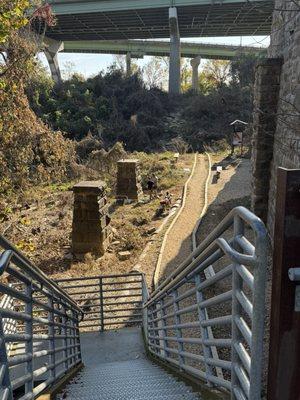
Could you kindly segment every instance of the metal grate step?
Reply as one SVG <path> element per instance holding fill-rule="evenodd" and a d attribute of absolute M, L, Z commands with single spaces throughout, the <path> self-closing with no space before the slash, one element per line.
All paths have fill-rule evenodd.
<path fill-rule="evenodd" d="M 139 360 L 120 361 L 104 364 L 99 364 L 91 368 L 87 367 L 65 388 L 64 392 L 57 396 L 58 400 L 66 399 L 73 400 L 158 400 L 195 400 L 200 398 L 191 388 L 168 373 L 147 359 Z"/>

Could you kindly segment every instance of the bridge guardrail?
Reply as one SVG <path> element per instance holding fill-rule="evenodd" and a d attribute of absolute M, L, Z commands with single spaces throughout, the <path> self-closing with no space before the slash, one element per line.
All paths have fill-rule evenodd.
<path fill-rule="evenodd" d="M 192 376 L 206 381 L 208 385 L 222 388 L 231 393 L 231 399 L 244 400 L 260 400 L 263 356 L 263 341 L 265 306 L 265 291 L 268 248 L 268 239 L 266 229 L 260 219 L 243 207 L 237 207 L 231 211 L 223 221 L 207 237 L 188 258 L 168 277 L 163 281 L 144 304 L 144 328 L 148 349 L 153 355 Z M 216 275 L 206 278 L 204 271 L 212 265 Z M 211 350 L 211 346 L 217 346 L 219 358 L 215 358 Z M 210 339 L 207 332 L 208 327 L 212 328 L 214 339 Z M 216 368 L 221 368 L 224 378 L 219 378 Z"/>
<path fill-rule="evenodd" d="M 67 293 L 35 266 L 16 248 L 2 236 L 0 236 L 0 249 L 4 250 L 1 255 L 0 262 L 0 294 L 1 298 L 0 319 L 0 383 L 3 388 L 2 398 L 11 400 L 15 389 L 23 390 L 20 400 L 34 399 L 49 386 L 56 382 L 67 372 L 81 362 L 81 355 L 79 331 L 79 321 L 82 316 L 82 311 Z"/>

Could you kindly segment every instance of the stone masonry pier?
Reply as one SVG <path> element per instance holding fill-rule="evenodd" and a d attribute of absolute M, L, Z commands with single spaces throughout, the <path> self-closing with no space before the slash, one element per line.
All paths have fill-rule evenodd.
<path fill-rule="evenodd" d="M 108 214 L 108 208 L 107 199 L 105 194 L 106 184 L 101 181 L 84 181 L 77 184 L 73 187 L 74 195 L 74 208 L 73 215 L 72 238 L 73 253 L 86 253 L 90 252 L 99 255 L 103 255 L 109 242 L 109 228 L 110 218 Z"/>

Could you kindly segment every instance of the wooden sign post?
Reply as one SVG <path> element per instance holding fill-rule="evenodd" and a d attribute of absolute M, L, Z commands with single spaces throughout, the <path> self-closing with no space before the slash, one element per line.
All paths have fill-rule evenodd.
<path fill-rule="evenodd" d="M 300 314 L 297 296 L 299 292 L 300 281 L 289 279 L 294 275 L 290 269 L 300 267 L 300 170 L 289 170 L 279 167 L 277 182 L 277 195 L 274 237 L 273 268 L 271 314 L 270 329 L 269 365 L 268 376 L 268 400 L 300 400 Z"/>

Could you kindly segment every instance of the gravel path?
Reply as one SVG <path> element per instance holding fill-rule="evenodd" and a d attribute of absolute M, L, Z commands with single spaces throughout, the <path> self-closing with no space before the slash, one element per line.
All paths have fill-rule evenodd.
<path fill-rule="evenodd" d="M 198 155 L 197 162 L 194 173 L 188 184 L 187 190 L 186 203 L 178 219 L 169 234 L 167 242 L 163 252 L 163 254 L 160 275 L 161 278 L 167 276 L 191 253 L 192 247 L 191 235 L 194 227 L 201 213 L 204 203 L 204 189 L 207 176 L 207 170 L 208 166 L 206 158 L 204 155 Z"/>

